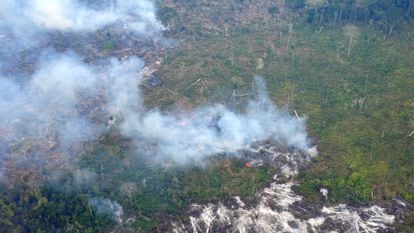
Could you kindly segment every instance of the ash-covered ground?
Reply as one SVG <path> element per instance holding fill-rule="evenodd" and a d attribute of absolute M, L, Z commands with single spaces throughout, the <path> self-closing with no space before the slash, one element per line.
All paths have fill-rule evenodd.
<path fill-rule="evenodd" d="M 266 165 L 275 166 L 279 172 L 274 175 L 272 184 L 257 194 L 255 199 L 245 199 L 235 196 L 229 199 L 206 203 L 194 203 L 187 210 L 188 217 L 172 220 L 167 227 L 172 232 L 301 232 L 395 232 L 393 225 L 398 216 L 406 206 L 396 201 L 393 207 L 383 207 L 376 205 L 355 207 L 344 204 L 332 205 L 326 202 L 329 194 L 328 190 L 321 188 L 320 191 L 325 200 L 319 203 L 313 203 L 305 202 L 302 197 L 294 192 L 293 188 L 299 184 L 294 181 L 294 176 L 309 163 L 312 158 L 317 155 L 316 145 L 306 153 L 293 151 L 271 142 L 262 142 L 257 144 L 255 148 L 245 152 L 246 166 L 262 166 Z"/>
<path fill-rule="evenodd" d="M 142 102 L 142 88 L 157 88 L 164 83 L 157 74 L 157 70 L 162 64 L 162 56 L 179 44 L 163 36 L 165 29 L 157 19 L 155 6 L 149 1 L 137 1 L 119 0 L 112 3 L 68 0 L 59 2 L 37 1 L 25 3 L 6 0 L 1 10 L 0 53 L 0 174 L 2 185 L 6 192 L 23 183 L 36 190 L 45 184 L 56 184 L 66 176 L 70 176 L 89 193 L 88 186 L 92 186 L 99 173 L 105 170 L 104 162 L 97 158 L 89 164 L 101 164 L 98 170 L 79 165 L 94 144 L 104 144 L 107 138 L 124 138 L 127 142 L 124 149 L 132 152 L 134 158 L 148 162 L 153 166 L 174 167 L 205 167 L 209 165 L 205 161 L 217 155 L 245 160 L 245 166 L 253 170 L 264 166 L 274 166 L 278 172 L 268 187 L 258 193 L 255 199 L 247 200 L 237 197 L 210 203 L 192 204 L 185 212 L 186 216 L 167 218 L 160 230 L 179 232 L 361 232 L 391 231 L 397 213 L 379 206 L 365 207 L 350 207 L 342 205 L 324 207 L 326 203 L 305 203 L 291 188 L 296 185 L 294 177 L 300 169 L 304 169 L 317 152 L 307 136 L 305 120 L 277 108 L 268 96 L 265 83 L 259 76 L 255 78 L 255 92 L 247 102 L 245 110 L 240 113 L 219 104 L 213 104 L 195 109 L 187 109 L 185 114 L 180 115 L 162 112 L 158 109 L 147 109 Z M 138 218 L 147 219 L 145 215 L 131 211 L 125 212 L 121 204 L 109 198 L 89 196 L 88 208 L 91 216 L 92 208 L 96 215 L 110 215 L 116 223 L 114 231 L 133 231 L 133 220 Z M 121 185 L 128 199 L 123 205 L 133 205 L 131 193 L 137 189 L 134 180 Z M 112 172 L 120 174 L 122 169 L 135 169 L 134 159 L 120 158 L 125 166 Z M 5 222 L 5 229 L 12 229 L 15 223 Z M 326 190 L 321 189 L 321 195 L 329 195 Z M 122 154 L 115 149 L 114 155 Z M 60 230 L 58 225 L 54 230 Z"/>

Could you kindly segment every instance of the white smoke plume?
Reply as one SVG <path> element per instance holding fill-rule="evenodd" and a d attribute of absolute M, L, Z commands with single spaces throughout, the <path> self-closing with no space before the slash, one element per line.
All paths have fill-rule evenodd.
<path fill-rule="evenodd" d="M 307 150 L 308 145 L 304 121 L 299 120 L 276 108 L 268 97 L 262 78 L 256 78 L 259 96 L 251 101 L 243 114 L 236 113 L 221 105 L 205 106 L 189 112 L 188 117 L 180 117 L 157 110 L 146 110 L 142 103 L 139 85 L 141 81 L 141 71 L 144 67 L 145 62 L 136 56 L 121 60 L 117 58 L 106 58 L 94 63 L 86 63 L 82 57 L 71 52 L 60 53 L 51 51 L 50 47 L 38 47 L 40 56 L 33 65 L 33 73 L 21 76 L 15 76 L 4 71 L 0 76 L 0 150 L 0 163 L 12 157 L 16 160 L 40 160 L 44 167 L 61 159 L 70 164 L 77 160 L 72 155 L 78 156 L 82 151 L 78 150 L 74 153 L 69 153 L 67 149 L 85 141 L 93 140 L 106 131 L 114 129 L 118 130 L 125 136 L 133 139 L 137 144 L 137 156 L 146 156 L 157 161 L 172 160 L 179 164 L 192 164 L 212 155 L 220 153 L 232 156 L 240 150 L 249 148 L 252 143 L 262 140 L 271 139 L 300 150 Z M 148 0 L 135 1 L 129 0 L 104 1 L 100 4 L 84 1 L 69 0 L 55 1 L 40 0 L 28 1 L 4 0 L 0 6 L 0 34 L 15 35 L 20 38 L 14 45 L 5 49 L 17 54 L 23 49 L 20 45 L 24 40 L 31 41 L 33 33 L 43 35 L 46 39 L 50 31 L 69 32 L 92 32 L 112 25 L 126 31 L 149 36 L 162 31 L 163 27 L 156 18 L 154 5 Z M 0 37 L 0 43 L 4 40 L 10 42 L 10 38 Z M 54 158 L 45 158 L 48 153 Z"/>
<path fill-rule="evenodd" d="M 89 205 L 93 207 L 93 208 L 96 212 L 98 214 L 110 215 L 118 224 L 122 224 L 123 210 L 122 206 L 117 202 L 104 198 L 91 198 L 89 201 Z"/>
<path fill-rule="evenodd" d="M 141 0 L 137 1 L 131 0 L 122 0 L 106 1 L 100 4 L 77 0 L 61 0 L 57 1 L 49 0 L 35 0 L 29 1 L 3 0 L 0 6 L 0 18 L 3 22 L 1 26 L 10 30 L 19 35 L 23 35 L 28 32 L 49 30 L 68 31 L 94 31 L 116 24 L 120 24 L 123 30 L 129 31 L 140 34 L 152 32 L 158 32 L 164 29 L 162 25 L 157 19 L 154 4 L 148 0 Z"/>
<path fill-rule="evenodd" d="M 20 83 L 15 81 L 11 78 L 2 77 L 0 80 L 0 102 L 2 107 L 0 110 L 0 125 L 9 129 L 17 132 L 21 131 L 21 134 L 12 134 L 16 139 L 29 138 L 41 138 L 53 129 L 58 129 L 59 138 L 64 142 L 71 144 L 76 141 L 82 141 L 93 139 L 97 132 L 102 132 L 103 126 L 98 123 L 94 123 L 88 118 L 88 115 L 83 112 L 84 108 L 89 111 L 94 111 L 93 107 L 100 107 L 98 106 L 81 106 L 100 95 L 100 91 L 104 90 L 106 85 L 112 85 L 109 80 L 105 80 L 104 72 L 109 74 L 115 70 L 123 69 L 129 75 L 135 74 L 131 69 L 126 68 L 122 68 L 122 64 L 118 62 L 113 66 L 106 67 L 108 68 L 88 66 L 83 63 L 80 58 L 75 55 L 70 54 L 60 54 L 48 55 L 47 61 L 41 61 L 41 66 L 30 78 L 30 82 Z M 136 68 L 135 75 L 137 75 L 142 62 L 135 58 L 130 60 L 126 61 L 128 67 L 133 65 Z M 117 76 L 118 80 L 122 80 L 122 76 Z M 109 78 L 114 78 L 110 74 Z M 121 96 L 122 92 L 118 94 Z"/>
<path fill-rule="evenodd" d="M 52 134 L 57 134 L 59 139 L 58 145 L 69 146 L 78 142 L 92 140 L 108 128 L 106 120 L 93 120 L 94 112 L 100 112 L 104 115 L 114 116 L 116 120 L 115 124 L 125 136 L 133 138 L 140 142 L 154 145 L 147 151 L 139 152 L 155 154 L 158 159 L 174 161 L 181 164 L 188 164 L 218 153 L 234 153 L 242 149 L 247 149 L 253 143 L 261 140 L 272 139 L 298 149 L 306 150 L 308 145 L 304 122 L 279 111 L 268 98 L 262 79 L 256 78 L 260 90 L 258 98 L 251 101 L 245 114 L 237 114 L 220 105 L 203 107 L 192 112 L 192 117 L 182 118 L 162 113 L 157 110 L 147 112 L 142 104 L 139 87 L 140 77 L 143 61 L 137 58 L 132 58 L 122 61 L 111 59 L 107 66 L 95 66 L 83 64 L 82 59 L 72 54 L 46 55 L 48 61 L 42 61 L 39 69 L 30 78 L 29 82 L 21 84 L 6 78 L 0 79 L 1 97 L 0 128 L 9 133 L 0 136 L 4 140 L 14 144 L 25 139 L 46 140 Z M 103 97 L 102 105 L 94 105 L 92 100 Z"/>
<path fill-rule="evenodd" d="M 107 129 L 107 119 L 108 111 L 112 108 L 111 103 L 116 104 L 117 108 L 129 115 L 129 111 L 137 112 L 139 93 L 137 88 L 139 71 L 143 64 L 142 59 L 132 58 L 125 61 L 118 61 L 114 60 L 106 62 L 108 65 L 93 66 L 84 64 L 81 58 L 71 53 L 60 54 L 49 53 L 41 58 L 40 65 L 37 71 L 29 77 L 25 77 L 30 81 L 21 82 L 15 77 L 0 77 L 0 139 L 7 147 L 0 156 L 4 160 L 12 154 L 15 159 L 19 160 L 19 156 L 30 160 L 33 156 L 27 156 L 36 152 L 36 149 L 27 150 L 27 146 L 32 148 L 41 147 L 43 155 L 59 152 L 59 157 L 54 156 L 54 160 L 71 160 L 66 149 L 77 143 L 95 139 Z M 58 161 L 50 161 L 51 164 Z M 27 145 L 22 147 L 22 143 Z M 105 105 L 106 101 L 110 103 Z M 15 148 L 12 152 L 11 148 Z"/>
<path fill-rule="evenodd" d="M 144 113 L 130 111 L 126 114 L 121 111 L 121 115 L 128 120 L 121 123 L 121 129 L 124 134 L 130 137 L 138 138 L 139 142 L 143 138 L 147 141 L 152 141 L 156 144 L 155 149 L 150 153 L 157 155 L 163 159 L 171 159 L 176 162 L 184 164 L 199 161 L 208 156 L 220 153 L 227 153 L 231 155 L 240 150 L 249 148 L 252 143 L 263 140 L 272 139 L 284 144 L 307 152 L 308 144 L 306 130 L 304 125 L 304 121 L 290 116 L 285 112 L 279 111 L 268 97 L 264 83 L 262 78 L 256 77 L 255 80 L 259 88 L 259 94 L 257 99 L 252 100 L 244 114 L 238 114 L 231 111 L 224 106 L 220 105 L 202 107 L 192 112 L 191 117 L 185 118 L 176 117 L 172 115 L 164 114 L 159 111 L 152 111 Z"/>
<path fill-rule="evenodd" d="M 90 89 L 95 85 L 95 80 L 91 78 L 92 74 L 88 69 L 76 62 L 76 59 L 68 56 L 58 58 L 43 66 L 34 74 L 28 83 L 21 84 L 4 77 L 0 79 L 1 96 L 0 125 L 16 133 L 12 134 L 16 139 L 29 138 L 40 138 L 47 135 L 50 126 L 59 129 L 59 135 L 63 138 L 70 141 L 73 139 L 87 139 L 89 134 L 86 129 L 91 128 L 86 125 L 86 120 L 81 117 L 76 111 L 76 105 L 80 96 L 90 97 L 94 93 L 90 93 Z"/>
<path fill-rule="evenodd" d="M 21 56 L 21 52 L 26 50 L 30 56 L 38 56 L 39 47 L 45 47 L 57 42 L 56 39 L 49 40 L 52 35 L 60 35 L 71 36 L 70 40 L 76 40 L 73 36 L 86 42 L 90 38 L 98 31 L 114 29 L 117 32 L 121 32 L 125 34 L 131 34 L 135 37 L 140 37 L 153 39 L 157 40 L 162 38 L 163 26 L 157 19 L 156 14 L 156 8 L 152 1 L 148 0 L 56 0 L 32 0 L 28 1 L 20 0 L 2 0 L 0 4 L 0 59 L 9 63 L 16 62 L 15 59 Z"/>

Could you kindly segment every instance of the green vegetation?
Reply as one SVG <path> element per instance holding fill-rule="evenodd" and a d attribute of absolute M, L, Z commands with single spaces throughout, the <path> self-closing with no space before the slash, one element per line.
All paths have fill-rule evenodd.
<path fill-rule="evenodd" d="M 318 191 L 321 186 L 331 190 L 330 200 L 335 202 L 342 201 L 361 203 L 390 200 L 391 196 L 400 195 L 413 203 L 414 183 L 413 138 L 409 136 L 414 129 L 414 54 L 410 52 L 414 46 L 410 1 L 369 1 L 362 3 L 351 2 L 341 4 L 337 1 L 318 1 L 312 2 L 298 1 L 290 7 L 295 9 L 291 13 L 301 13 L 297 20 L 303 23 L 294 24 L 260 14 L 260 10 L 248 13 L 259 17 L 243 23 L 228 21 L 233 27 L 226 31 L 210 29 L 218 27 L 221 18 L 243 17 L 243 12 L 233 12 L 237 3 L 227 0 L 220 9 L 210 6 L 212 11 L 217 10 L 216 21 L 210 17 L 196 20 L 195 26 L 187 26 L 187 31 L 192 34 L 176 52 L 167 56 L 161 71 L 168 87 L 180 95 L 173 96 L 175 102 L 181 101 L 195 105 L 218 101 L 233 106 L 232 91 L 249 94 L 251 79 L 256 73 L 265 77 L 271 96 L 279 105 L 308 117 L 307 123 L 310 135 L 317 138 L 321 154 L 312 165 L 309 171 L 303 172 L 299 178 L 303 181 L 299 191 L 309 197 L 319 198 Z M 150 99 L 162 99 L 162 91 L 150 93 Z M 323 21 L 308 20 L 311 11 L 318 13 L 314 18 L 323 18 Z M 195 10 L 187 9 L 185 17 L 194 17 Z M 177 24 L 186 20 L 181 17 L 169 19 Z M 390 27 L 384 30 L 383 24 L 394 22 L 392 32 Z M 198 79 L 205 80 L 197 85 L 187 88 Z M 338 11 L 342 11 L 340 20 L 334 18 Z M 371 19 L 375 21 L 371 25 L 366 22 Z M 204 7 L 201 3 L 193 8 Z M 265 64 L 261 68 L 258 63 Z"/>
<path fill-rule="evenodd" d="M 275 172 L 272 168 L 266 167 L 255 169 L 246 168 L 241 160 L 230 160 L 217 157 L 208 162 L 209 166 L 204 169 L 196 167 L 179 167 L 173 164 L 156 165 L 134 153 L 129 141 L 120 137 L 114 132 L 84 146 L 92 148 L 83 155 L 79 163 L 81 171 L 88 171 L 79 176 L 79 171 L 69 174 L 62 174 L 58 179 L 38 188 L 21 185 L 10 188 L 1 187 L 0 206 L 0 229 L 10 232 L 55 232 L 59 230 L 63 232 L 108 232 L 116 223 L 110 214 L 99 214 L 88 203 L 91 198 L 101 197 L 116 201 L 121 205 L 126 216 L 134 216 L 135 220 L 128 227 L 137 232 L 143 232 L 154 231 L 168 215 L 180 216 L 190 203 L 197 201 L 206 201 L 217 200 L 237 195 L 244 197 L 250 197 L 270 182 L 271 178 Z"/>
<path fill-rule="evenodd" d="M 412 3 L 407 1 L 367 1 L 365 6 L 350 0 L 346 13 L 342 12 L 342 20 L 335 19 L 346 4 L 334 9 L 332 1 L 318 1 L 326 4 L 313 8 L 302 4 L 291 6 L 300 16 L 296 19 L 301 22 L 292 24 L 281 17 L 287 12 L 282 7 L 278 19 L 258 10 L 245 17 L 251 17 L 241 23 L 236 21 L 243 16 L 243 11 L 233 12 L 235 1 L 226 1 L 214 14 L 215 19 L 207 16 L 186 29 L 192 35 L 185 37 L 185 42 L 175 53 L 167 55 L 161 72 L 167 86 L 178 94 L 172 97 L 175 102 L 196 105 L 219 101 L 236 108 L 244 101 L 242 96 L 234 103 L 231 93 L 250 93 L 251 78 L 256 74 L 264 76 L 272 98 L 280 106 L 307 116 L 307 124 L 310 135 L 317 138 L 320 154 L 311 165 L 310 169 L 301 173 L 299 177 L 302 185 L 296 190 L 312 201 L 320 199 L 319 188 L 324 187 L 330 190 L 329 202 L 363 203 L 378 202 L 388 203 L 393 196 L 402 196 L 406 201 L 414 203 L 414 137 L 409 135 L 414 131 L 414 69 Z M 169 19 L 177 25 L 195 15 L 196 10 L 187 9 L 185 17 Z M 163 101 L 162 91 L 149 93 L 149 100 L 159 98 Z M 318 13 L 321 21 L 309 20 L 310 11 Z M 223 21 L 231 25 L 229 31 L 217 29 Z M 186 88 L 200 78 L 204 81 L 195 86 Z M 261 69 L 258 64 L 261 59 L 264 65 Z M 233 21 L 227 19 L 238 18 Z"/>
<path fill-rule="evenodd" d="M 96 215 L 90 208 L 88 204 L 88 195 L 68 190 L 57 192 L 46 187 L 38 189 L 22 185 L 9 190 L 2 187 L 0 203 L 0 214 L 1 218 L 0 223 L 0 228 L 2 232 L 100 232 L 107 232 L 114 223 L 111 216 L 103 215 Z"/>
<path fill-rule="evenodd" d="M 190 107 L 219 102 L 241 112 L 251 90 L 252 77 L 257 74 L 265 78 L 272 99 L 281 107 L 291 112 L 295 110 L 302 116 L 306 116 L 309 134 L 318 141 L 320 153 L 308 170 L 301 173 L 298 178 L 302 184 L 296 189 L 310 201 L 319 201 L 319 188 L 329 188 L 329 202 L 346 202 L 354 204 L 377 202 L 388 203 L 393 196 L 399 195 L 414 204 L 414 135 L 409 136 L 414 129 L 414 25 L 412 21 L 412 1 L 286 1 L 288 9 L 278 1 L 274 5 L 262 0 L 247 11 L 243 1 L 227 1 L 217 4 L 207 1 L 184 1 L 159 1 L 161 20 L 171 26 L 170 36 L 180 41 L 180 46 L 165 55 L 159 74 L 164 81 L 163 87 L 146 91 L 145 102 L 148 107 L 160 106 L 164 111 L 179 105 Z M 156 166 L 136 155 L 129 141 L 111 133 L 85 147 L 90 148 L 79 161 L 79 167 L 95 174 L 88 183 L 79 183 L 74 174 L 64 174 L 59 179 L 41 187 L 31 187 L 21 184 L 11 187 L 0 187 L 0 230 L 7 232 L 80 232 L 107 232 L 115 223 L 111 216 L 97 214 L 88 204 L 91 197 L 102 197 L 117 201 L 124 209 L 125 215 L 136 217 L 130 226 L 137 232 L 155 231 L 168 214 L 180 217 L 190 203 L 216 200 L 236 195 L 248 198 L 269 183 L 275 171 L 270 167 L 246 168 L 241 160 L 214 158 L 206 168 L 188 168 L 172 165 Z M 410 215 L 401 229 L 408 232 L 412 228 L 414 216 Z M 101 44 L 107 51 L 118 46 L 109 39 Z"/>

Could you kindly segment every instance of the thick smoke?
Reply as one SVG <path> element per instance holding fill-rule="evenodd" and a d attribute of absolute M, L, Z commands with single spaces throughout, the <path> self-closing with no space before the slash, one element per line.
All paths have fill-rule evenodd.
<path fill-rule="evenodd" d="M 150 111 L 146 113 L 128 110 L 128 112 L 119 111 L 121 115 L 127 119 L 120 124 L 122 132 L 127 136 L 136 138 L 140 141 L 151 141 L 156 145 L 151 154 L 157 155 L 163 159 L 171 159 L 179 163 L 188 163 L 199 161 L 208 156 L 220 153 L 225 153 L 233 155 L 240 150 L 249 148 L 254 142 L 263 140 L 272 139 L 284 144 L 304 151 L 308 150 L 308 144 L 304 122 L 278 110 L 268 97 L 264 82 L 262 78 L 256 76 L 255 81 L 258 87 L 258 97 L 250 102 L 245 114 L 237 114 L 221 105 L 203 107 L 192 112 L 190 117 L 185 118 L 164 114 L 159 111 Z"/>
<path fill-rule="evenodd" d="M 0 59 L 4 61 L 5 68 L 9 66 L 13 67 L 20 61 L 14 61 L 18 58 L 32 57 L 34 61 L 39 54 L 39 47 L 47 47 L 54 43 L 58 43 L 63 34 L 70 41 L 78 39 L 87 42 L 87 38 L 93 38 L 98 30 L 99 31 L 115 29 L 116 32 L 121 31 L 125 34 L 130 34 L 136 37 L 159 40 L 164 29 L 163 25 L 156 19 L 156 10 L 154 4 L 149 0 L 61 0 L 57 1 L 47 0 L 33 0 L 29 1 L 19 0 L 2 0 L 0 6 Z"/>
<path fill-rule="evenodd" d="M 100 1 L 100 4 L 86 1 L 68 0 L 51 1 L 49 0 L 35 0 L 29 1 L 3 0 L 0 9 L 0 19 L 4 22 L 0 25 L 4 28 L 18 35 L 25 36 L 29 32 L 43 32 L 46 30 L 71 31 L 95 31 L 115 24 L 119 24 L 123 30 L 130 31 L 140 34 L 152 32 L 157 32 L 163 29 L 162 24 L 157 20 L 153 3 L 147 0 L 138 0 L 140 1 L 128 0 Z"/>
<path fill-rule="evenodd" d="M 122 109 L 123 105 L 128 106 L 123 108 L 135 109 L 140 105 L 134 104 L 139 98 L 136 87 L 132 91 L 127 89 L 139 85 L 135 82 L 143 63 L 139 58 L 132 58 L 121 62 L 114 60 L 106 66 L 89 66 L 83 63 L 82 59 L 71 53 L 63 54 L 48 54 L 46 60 L 40 62 L 40 68 L 30 77 L 30 81 L 22 84 L 14 81 L 10 78 L 0 78 L 0 84 L 1 98 L 0 125 L 12 130 L 10 141 L 19 140 L 26 138 L 43 138 L 55 130 L 60 142 L 69 145 L 77 142 L 91 140 L 104 131 L 105 127 L 104 123 L 98 119 L 93 119 L 95 112 L 107 112 L 93 101 L 103 95 L 109 100 L 114 101 L 118 108 Z M 110 89 L 109 95 L 105 96 L 108 89 Z M 131 76 L 136 77 L 131 80 Z"/>
<path fill-rule="evenodd" d="M 86 119 L 76 111 L 76 107 L 81 98 L 91 98 L 94 94 L 92 90 L 96 84 L 96 79 L 94 79 L 91 70 L 79 63 L 76 57 L 69 55 L 62 55 L 42 63 L 41 67 L 35 72 L 28 83 L 21 84 L 10 81 L 6 78 L 0 79 L 1 96 L 1 102 L 0 119 L 1 125 L 11 126 L 11 129 L 17 131 L 14 135 L 17 139 L 26 138 L 41 138 L 48 133 L 48 129 L 53 128 L 59 129 L 58 132 L 60 138 L 69 143 L 90 138 L 92 132 L 87 131 L 94 131 L 94 127 L 89 126 Z"/>
<path fill-rule="evenodd" d="M 276 108 L 268 97 L 262 78 L 256 78 L 258 89 L 257 97 L 252 100 L 243 114 L 234 113 L 223 105 L 205 106 L 190 112 L 187 117 L 180 117 L 157 110 L 147 110 L 143 105 L 139 86 L 145 62 L 141 59 L 133 56 L 123 59 L 109 57 L 88 64 L 83 57 L 72 52 L 59 53 L 48 47 L 34 47 L 41 54 L 32 67 L 33 71 L 20 77 L 5 71 L 0 76 L 0 164 L 12 160 L 52 170 L 56 164 L 73 165 L 82 153 L 82 143 L 96 139 L 108 130 L 117 130 L 137 143 L 137 156 L 146 156 L 157 161 L 172 160 L 179 164 L 189 164 L 200 161 L 209 156 L 220 153 L 234 156 L 237 151 L 248 148 L 256 141 L 271 139 L 300 150 L 307 150 L 308 146 L 304 121 L 294 118 Z M 155 36 L 164 29 L 155 16 L 155 6 L 148 0 L 137 1 L 131 0 L 103 1 L 97 5 L 90 1 L 77 1 L 73 0 L 53 1 L 40 0 L 28 1 L 5 0 L 0 6 L 0 35 L 0 42 L 11 43 L 10 35 L 18 38 L 12 46 L 0 48 L 2 53 L 17 54 L 28 47 L 20 45 L 33 39 L 33 35 L 40 35 L 47 39 L 51 31 L 68 33 L 77 32 L 93 32 L 109 26 L 144 36 Z M 23 64 L 17 69 L 26 69 Z"/>

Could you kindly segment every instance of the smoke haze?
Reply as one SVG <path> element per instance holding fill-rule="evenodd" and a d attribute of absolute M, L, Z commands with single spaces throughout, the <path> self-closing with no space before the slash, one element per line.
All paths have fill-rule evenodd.
<path fill-rule="evenodd" d="M 180 118 L 170 115 L 163 114 L 158 111 L 153 111 L 143 114 L 142 121 L 130 124 L 130 122 L 124 122 L 122 129 L 125 135 L 131 137 L 142 136 L 147 140 L 151 140 L 157 143 L 155 150 L 155 154 L 162 157 L 163 159 L 168 158 L 180 163 L 187 163 L 201 160 L 207 156 L 222 153 L 226 153 L 231 156 L 237 155 L 237 151 L 244 149 L 248 149 L 254 142 L 271 139 L 297 149 L 304 151 L 308 150 L 308 144 L 304 122 L 288 115 L 287 113 L 277 110 L 276 106 L 271 102 L 267 95 L 265 86 L 262 78 L 256 76 L 255 80 L 259 88 L 259 93 L 258 98 L 250 101 L 247 110 L 244 114 L 238 114 L 231 111 L 224 106 L 220 105 L 202 107 L 190 113 L 191 117 L 185 118 Z"/>
<path fill-rule="evenodd" d="M 57 52 L 51 47 L 33 47 L 40 56 L 33 58 L 35 61 L 30 74 L 16 76 L 4 70 L 0 76 L 0 164 L 10 160 L 18 162 L 36 160 L 43 168 L 51 167 L 59 161 L 66 164 L 74 164 L 81 151 L 72 149 L 81 142 L 94 140 L 107 131 L 114 129 L 136 142 L 137 156 L 146 156 L 156 161 L 172 160 L 179 164 L 192 164 L 214 154 L 222 153 L 235 157 L 237 151 L 249 148 L 251 144 L 257 141 L 271 139 L 299 150 L 307 151 L 308 144 L 304 122 L 278 109 L 268 97 L 263 78 L 255 77 L 258 89 L 257 98 L 251 100 L 244 114 L 236 113 L 221 105 L 204 106 L 190 112 L 187 117 L 179 117 L 156 110 L 148 110 L 143 106 L 141 92 L 139 87 L 145 62 L 141 58 L 134 56 L 122 59 L 110 57 L 86 64 L 84 57 L 74 52 Z M 93 32 L 108 26 L 135 33 L 136 36 L 157 37 L 164 28 L 156 18 L 154 5 L 149 1 L 120 0 L 95 4 L 90 2 L 70 0 L 56 1 L 37 0 L 28 2 L 7 0 L 0 5 L 1 31 L 0 42 L 13 43 L 10 47 L 4 46 L 0 50 L 4 54 L 18 54 L 28 48 L 26 41 L 32 41 L 34 34 L 47 39 L 50 32 Z M 25 69 L 24 64 L 19 64 L 16 69 Z M 10 37 L 19 38 L 15 42 L 11 42 Z"/>
<path fill-rule="evenodd" d="M 118 0 L 101 2 L 100 4 L 92 2 L 71 0 L 52 1 L 48 0 L 18 1 L 12 0 L 3 0 L 0 9 L 0 17 L 3 22 L 2 28 L 21 36 L 26 36 L 28 32 L 43 32 L 47 30 L 70 31 L 95 31 L 107 26 L 118 24 L 126 31 L 131 31 L 140 34 L 146 34 L 159 31 L 163 29 L 163 27 L 156 17 L 155 7 L 152 2 L 145 0 L 136 1 L 130 0 Z"/>
<path fill-rule="evenodd" d="M 122 222 L 123 210 L 122 206 L 118 203 L 114 201 L 108 199 L 102 198 L 91 198 L 89 201 L 89 205 L 93 207 L 97 214 L 106 214 L 111 216 L 117 223 L 121 224 Z"/>

